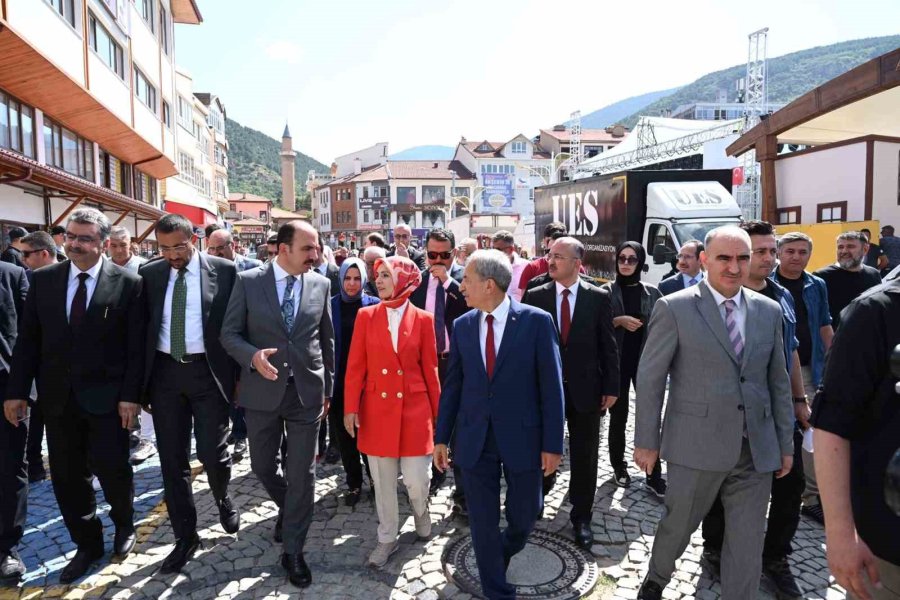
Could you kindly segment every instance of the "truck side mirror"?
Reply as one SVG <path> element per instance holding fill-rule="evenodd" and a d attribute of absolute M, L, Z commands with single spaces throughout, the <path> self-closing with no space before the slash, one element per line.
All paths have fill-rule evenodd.
<path fill-rule="evenodd" d="M 675 255 L 675 251 L 662 244 L 657 244 L 653 250 L 653 263 L 659 265 L 668 263 Z"/>

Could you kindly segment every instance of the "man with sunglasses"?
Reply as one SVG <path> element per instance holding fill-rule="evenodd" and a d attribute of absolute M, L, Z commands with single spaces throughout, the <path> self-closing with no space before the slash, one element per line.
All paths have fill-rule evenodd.
<path fill-rule="evenodd" d="M 114 553 L 122 558 L 132 550 L 137 540 L 133 523 L 133 474 L 129 459 L 129 426 L 140 410 L 140 392 L 143 367 L 145 330 L 141 278 L 102 258 L 108 248 L 111 225 L 105 215 L 94 208 L 75 209 L 67 222 L 66 251 L 69 261 L 35 270 L 12 360 L 4 412 L 9 423 L 15 423 L 24 415 L 35 378 L 46 428 L 52 483 L 62 517 L 78 550 L 60 575 L 60 583 L 68 584 L 83 576 L 104 554 L 103 530 L 89 473 L 96 473 L 110 508 L 109 516 L 115 525 Z"/>
<path fill-rule="evenodd" d="M 434 314 L 434 319 L 437 347 L 439 378 L 442 383 L 448 367 L 450 343 L 454 320 L 469 310 L 465 300 L 458 287 L 464 270 L 455 266 L 455 235 L 447 229 L 438 228 L 429 231 L 426 237 L 426 253 L 428 268 L 423 271 L 421 284 L 410 297 L 410 302 L 415 306 Z M 455 472 L 456 490 L 453 495 L 454 504 L 453 511 L 462 515 L 467 514 L 465 500 L 460 477 Z M 434 494 L 446 479 L 446 473 L 433 468 L 430 493 Z"/>

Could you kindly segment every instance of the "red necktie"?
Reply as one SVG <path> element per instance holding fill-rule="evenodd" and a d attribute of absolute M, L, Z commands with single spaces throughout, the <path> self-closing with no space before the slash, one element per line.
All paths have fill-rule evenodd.
<path fill-rule="evenodd" d="M 562 293 L 563 297 L 561 304 L 560 327 L 560 336 L 562 345 L 566 346 L 570 330 L 571 322 L 571 315 L 570 306 L 568 298 L 570 291 L 569 289 L 564 289 Z"/>
<path fill-rule="evenodd" d="M 487 315 L 486 320 L 487 326 L 487 330 L 485 352 L 486 371 L 489 379 L 492 378 L 496 358 L 495 353 L 493 324 L 494 318 L 492 315 Z"/>

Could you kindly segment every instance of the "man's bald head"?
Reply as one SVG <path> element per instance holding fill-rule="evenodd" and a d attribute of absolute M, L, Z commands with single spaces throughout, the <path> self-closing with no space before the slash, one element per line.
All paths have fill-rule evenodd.
<path fill-rule="evenodd" d="M 386 249 L 376 246 L 370 246 L 365 249 L 363 253 L 363 261 L 365 262 L 367 270 L 367 275 L 370 282 L 375 282 L 374 263 L 380 258 L 386 258 Z"/>
<path fill-rule="evenodd" d="M 232 234 L 227 229 L 218 229 L 211 232 L 207 240 L 207 253 L 213 256 L 224 258 L 230 260 L 234 260 L 235 253 Z"/>

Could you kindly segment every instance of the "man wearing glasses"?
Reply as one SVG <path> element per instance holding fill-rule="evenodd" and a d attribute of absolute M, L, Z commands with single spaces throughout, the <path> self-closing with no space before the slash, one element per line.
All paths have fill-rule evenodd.
<path fill-rule="evenodd" d="M 412 230 L 408 224 L 400 223 L 394 229 L 394 244 L 387 253 L 387 257 L 395 255 L 411 259 L 422 271 L 426 268 L 424 252 L 417 250 L 411 246 Z"/>
<path fill-rule="evenodd" d="M 513 270 L 511 283 L 508 292 L 511 298 L 520 301 L 524 292 L 519 285 L 520 279 L 525 268 L 529 264 L 528 260 L 521 258 L 515 250 L 515 240 L 512 233 L 506 230 L 502 230 L 495 233 L 492 238 L 492 245 L 493 249 L 503 252 L 509 259 Z"/>
<path fill-rule="evenodd" d="M 426 237 L 426 253 L 428 268 L 423 271 L 421 284 L 410 297 L 410 303 L 433 314 L 437 346 L 439 379 L 443 383 L 447 370 L 451 337 L 454 320 L 469 310 L 468 306 L 458 287 L 464 270 L 455 266 L 455 239 L 453 233 L 446 229 L 438 228 L 430 231 Z M 464 517 L 467 513 L 465 499 L 460 475 L 455 467 L 454 473 L 456 488 L 453 494 L 453 511 Z M 433 468 L 430 493 L 433 495 L 446 479 L 446 473 Z"/>
<path fill-rule="evenodd" d="M 137 276 L 102 258 L 108 247 L 111 226 L 106 216 L 93 208 L 74 210 L 67 223 L 66 252 L 70 260 L 35 271 L 13 357 L 4 411 L 8 421 L 16 424 L 25 413 L 32 385 L 35 378 L 46 427 L 52 483 L 62 517 L 78 550 L 60 575 L 60 583 L 68 584 L 84 575 L 104 554 L 102 524 L 96 513 L 96 498 L 90 482 L 92 470 L 98 477 L 115 526 L 114 553 L 122 558 L 133 549 L 136 539 L 133 523 L 133 475 L 129 459 L 129 426 L 139 412 L 145 329 L 142 306 L 142 280 Z"/>
<path fill-rule="evenodd" d="M 167 214 L 157 223 L 156 236 L 163 259 L 146 264 L 140 272 L 145 284 L 147 334 L 145 351 L 146 355 L 143 383 L 143 400 L 153 411 L 166 501 L 176 540 L 175 548 L 163 562 L 160 573 L 178 573 L 198 549 L 197 516 L 192 494 L 189 462 L 190 434 L 193 426 L 198 457 L 207 474 L 221 525 L 226 533 L 237 533 L 240 518 L 227 493 L 232 468 L 226 442 L 230 406 L 234 399 L 236 366 L 218 341 L 226 308 L 236 277 L 235 267 L 230 261 L 202 254 L 194 246 L 196 239 L 191 222 L 181 215 Z"/>
<path fill-rule="evenodd" d="M 697 284 L 704 278 L 700 260 L 700 253 L 705 250 L 703 243 L 697 240 L 691 240 L 682 245 L 680 253 L 676 256 L 677 260 L 676 267 L 679 272 L 661 281 L 658 287 L 661 293 L 665 296 Z"/>

